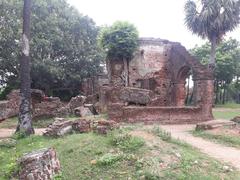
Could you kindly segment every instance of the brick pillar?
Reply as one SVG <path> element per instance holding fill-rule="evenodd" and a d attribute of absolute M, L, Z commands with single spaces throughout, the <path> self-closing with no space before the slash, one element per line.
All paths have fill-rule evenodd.
<path fill-rule="evenodd" d="M 185 83 L 177 83 L 176 85 L 175 83 L 176 89 L 176 106 L 184 106 L 185 104 L 186 93 L 185 90 Z"/>

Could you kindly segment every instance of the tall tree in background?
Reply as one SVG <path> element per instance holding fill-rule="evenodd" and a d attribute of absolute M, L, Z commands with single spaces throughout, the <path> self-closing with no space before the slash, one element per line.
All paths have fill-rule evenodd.
<path fill-rule="evenodd" d="M 239 96 L 240 92 L 239 83 L 240 61 L 240 43 L 235 39 L 229 38 L 231 39 L 225 40 L 225 39 L 220 43 L 216 49 L 216 68 L 214 73 L 215 83 L 215 102 L 216 104 L 220 103 L 224 104 L 228 100 L 232 101 L 239 102 Z M 210 56 L 211 46 L 209 43 L 207 43 L 201 46 L 196 46 L 192 49 L 189 51 L 196 57 L 200 60 L 202 64 L 207 64 Z"/>
<path fill-rule="evenodd" d="M 199 1 L 198 0 L 199 4 L 192 0 L 188 0 L 185 5 L 185 12 L 186 14 L 185 19 L 185 23 L 188 29 L 199 36 L 205 39 L 206 37 L 210 41 L 211 45 L 211 52 L 209 62 L 209 67 L 213 69 L 215 68 L 215 64 L 216 49 L 217 45 L 221 40 L 224 35 L 228 32 L 234 30 L 237 26 L 239 22 L 240 6 L 240 0 L 203 0 Z"/>
<path fill-rule="evenodd" d="M 77 96 L 80 92 L 79 88 L 83 79 L 93 76 L 102 72 L 102 66 L 105 54 L 97 45 L 97 37 L 99 29 L 91 18 L 80 13 L 73 7 L 68 4 L 66 0 L 37 0 L 31 2 L 31 42 L 30 40 L 31 52 L 30 56 L 31 62 L 31 87 L 35 89 L 40 89 L 44 91 L 47 96 L 57 96 L 64 100 L 68 100 L 73 96 Z M 20 39 L 22 31 L 22 21 L 21 17 L 23 6 L 23 0 L 0 0 L 0 83 L 6 86 L 1 94 L 1 84 L 0 87 L 0 98 L 4 99 L 9 92 L 13 89 L 17 89 L 20 87 L 19 78 L 19 62 L 18 58 L 20 55 Z"/>
<path fill-rule="evenodd" d="M 31 109 L 31 88 L 30 67 L 30 44 L 29 46 L 30 40 L 30 24 L 31 4 L 31 0 L 24 0 L 23 15 L 23 23 L 22 44 L 22 50 L 20 60 L 20 84 L 21 82 L 20 91 L 20 97 L 21 99 L 19 113 L 19 120 L 18 125 L 16 131 L 17 132 L 19 131 L 24 133 L 27 135 L 33 134 L 34 130 L 32 126 Z"/>

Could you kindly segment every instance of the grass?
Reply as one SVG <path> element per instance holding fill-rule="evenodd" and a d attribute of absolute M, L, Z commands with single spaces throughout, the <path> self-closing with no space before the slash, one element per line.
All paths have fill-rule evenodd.
<path fill-rule="evenodd" d="M 124 151 L 133 151 L 137 150 L 145 144 L 144 140 L 138 137 L 134 137 L 129 134 L 125 133 L 124 134 L 120 134 L 114 135 L 113 136 L 111 140 L 112 145 L 117 147 Z"/>
<path fill-rule="evenodd" d="M 161 145 L 154 147 L 160 151 L 160 156 L 153 158 L 146 172 L 151 179 L 167 179 L 172 180 L 176 179 L 185 180 L 210 180 L 227 179 L 231 180 L 232 179 L 240 179 L 240 173 L 234 170 L 231 172 L 225 172 L 223 168 L 224 165 L 214 159 L 209 157 L 202 153 L 198 150 L 187 144 L 178 140 L 172 138 L 168 138 L 166 141 L 166 133 L 161 133 L 165 131 L 161 130 L 156 131 L 156 127 L 152 130 L 158 133 L 156 134 L 162 141 Z M 168 156 L 168 159 L 170 159 L 170 162 L 176 162 L 174 163 L 169 163 L 165 169 L 159 169 L 159 159 L 156 158 L 161 157 L 160 164 L 164 162 L 164 156 Z M 170 137 L 168 133 L 167 137 Z"/>
<path fill-rule="evenodd" d="M 214 109 L 213 110 L 213 114 L 216 120 L 217 119 L 224 119 L 229 120 L 235 117 L 240 115 L 240 104 L 232 103 L 226 103 L 228 104 L 220 105 L 216 105 Z"/>
<path fill-rule="evenodd" d="M 217 119 L 224 119 L 229 120 L 235 117 L 240 115 L 240 111 L 213 111 L 214 118 Z"/>
<path fill-rule="evenodd" d="M 13 148 L 9 148 L 0 146 L 0 179 L 9 179 L 9 175 L 12 170 L 16 165 L 16 160 L 25 153 L 42 148 L 47 147 L 54 147 L 56 150 L 61 163 L 62 171 L 61 179 L 79 179 L 80 176 L 82 180 L 83 179 L 123 179 L 132 178 L 137 179 L 137 177 L 135 169 L 133 165 L 132 159 L 127 158 L 129 153 L 132 151 L 124 152 L 125 156 L 120 156 L 122 152 L 119 148 L 111 143 L 113 137 L 112 135 L 106 136 L 101 136 L 91 133 L 87 134 L 75 134 L 67 136 L 63 138 L 54 139 L 37 136 L 30 136 L 30 137 L 18 140 L 16 146 Z M 134 153 L 139 155 L 142 153 L 140 145 Z M 96 161 L 96 164 L 92 163 L 92 162 Z"/>
<path fill-rule="evenodd" d="M 159 127 L 153 127 L 153 129 L 149 132 L 151 132 L 162 139 L 164 141 L 170 141 L 171 139 L 171 133 L 167 132 L 168 131 L 163 130 Z"/>
<path fill-rule="evenodd" d="M 217 134 L 211 134 L 205 131 L 191 131 L 191 132 L 194 136 L 201 137 L 205 139 L 225 145 L 233 147 L 237 147 L 240 148 L 240 138 L 237 136 L 225 135 L 221 134 L 215 135 Z"/>
<path fill-rule="evenodd" d="M 240 104 L 234 103 L 227 103 L 225 104 L 218 104 L 214 106 L 217 108 L 228 108 L 235 109 L 240 108 Z"/>
<path fill-rule="evenodd" d="M 225 172 L 222 164 L 215 160 L 204 155 L 197 150 L 186 144 L 172 138 L 165 138 L 170 136 L 159 129 L 156 133 L 156 143 L 150 145 L 140 137 L 134 137 L 127 134 L 131 129 L 124 130 L 120 129 L 113 132 L 104 137 L 93 133 L 77 134 L 68 135 L 62 138 L 53 139 L 40 136 L 32 136 L 22 139 L 17 140 L 16 144 L 9 146 L 0 146 L 0 180 L 10 179 L 9 175 L 19 169 L 15 161 L 25 153 L 42 148 L 49 147 L 54 147 L 61 164 L 61 172 L 57 178 L 62 180 L 75 179 L 84 179 L 82 180 L 98 179 L 111 180 L 109 179 L 154 180 L 162 179 L 171 180 L 198 180 L 239 179 L 240 175 L 236 170 Z M 162 164 L 167 165 L 162 169 Z"/>

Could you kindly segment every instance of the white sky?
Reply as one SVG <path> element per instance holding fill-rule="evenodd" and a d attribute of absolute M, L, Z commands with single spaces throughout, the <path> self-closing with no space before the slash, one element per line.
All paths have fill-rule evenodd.
<path fill-rule="evenodd" d="M 173 41 L 180 42 L 188 48 L 192 48 L 196 44 L 201 44 L 205 42 L 199 38 L 195 35 L 188 31 L 184 23 L 184 4 L 186 0 L 68 0 L 69 3 L 79 10 L 79 12 L 90 17 L 95 21 L 97 25 L 103 25 L 105 24 L 110 25 L 117 20 L 121 20 L 128 21 L 136 26 L 140 34 L 140 37 L 152 37 L 166 39 Z M 234 32 L 226 34 L 229 37 L 237 38 L 240 42 L 240 26 Z"/>

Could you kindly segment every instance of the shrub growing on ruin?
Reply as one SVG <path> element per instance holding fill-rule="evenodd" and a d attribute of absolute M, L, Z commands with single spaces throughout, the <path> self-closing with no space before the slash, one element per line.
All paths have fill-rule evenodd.
<path fill-rule="evenodd" d="M 105 51 L 110 58 L 128 59 L 131 58 L 135 50 L 137 49 L 138 45 L 138 32 L 136 28 L 133 24 L 126 22 L 117 21 L 111 26 L 102 28 L 102 29 L 99 36 L 99 42 L 101 46 Z"/>

